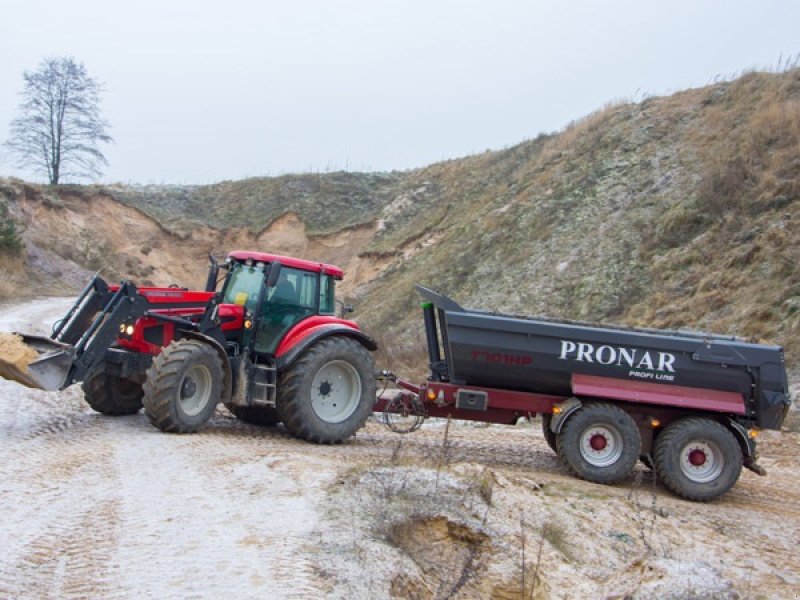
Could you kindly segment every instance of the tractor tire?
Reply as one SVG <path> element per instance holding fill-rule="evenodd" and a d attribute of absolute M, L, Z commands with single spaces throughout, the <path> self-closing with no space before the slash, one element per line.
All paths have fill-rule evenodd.
<path fill-rule="evenodd" d="M 149 422 L 164 432 L 189 433 L 197 431 L 212 415 L 220 399 L 223 374 L 221 362 L 217 352 L 208 344 L 195 340 L 174 341 L 155 357 L 145 377 L 143 403 Z"/>
<path fill-rule="evenodd" d="M 629 476 L 639 459 L 641 446 L 641 439 L 638 427 L 630 415 L 618 407 L 605 403 L 593 403 L 584 405 L 567 419 L 557 437 L 557 452 L 559 457 L 572 473 L 583 479 L 597 483 L 609 484 L 617 482 Z"/>
<path fill-rule="evenodd" d="M 671 424 L 658 436 L 655 447 L 654 460 L 657 476 L 668 489 L 679 496 L 693 501 L 708 501 L 718 497 L 730 489 L 738 481 L 744 461 L 741 448 L 731 431 L 716 421 L 706 418 L 686 418 Z"/>
<path fill-rule="evenodd" d="M 82 385 L 85 400 L 94 411 L 111 416 L 118 416 L 136 414 L 142 407 L 142 400 L 143 392 L 141 384 L 115 376 L 106 374 L 102 366 L 92 372 L 84 381 Z"/>
<path fill-rule="evenodd" d="M 548 414 L 542 414 L 542 430 L 543 436 L 548 446 L 557 454 L 557 447 L 556 440 L 557 436 L 550 428 L 551 423 L 552 419 L 552 415 Z"/>
<path fill-rule="evenodd" d="M 277 410 L 287 430 L 294 436 L 311 442 L 327 444 L 338 443 L 351 436 L 364 425 L 376 401 L 376 385 L 374 364 L 371 354 L 358 341 L 344 337 L 330 337 L 317 342 L 293 364 L 279 375 Z"/>
<path fill-rule="evenodd" d="M 275 408 L 265 407 L 228 405 L 227 407 L 237 419 L 255 425 L 270 427 L 277 425 L 280 421 L 280 416 Z"/>

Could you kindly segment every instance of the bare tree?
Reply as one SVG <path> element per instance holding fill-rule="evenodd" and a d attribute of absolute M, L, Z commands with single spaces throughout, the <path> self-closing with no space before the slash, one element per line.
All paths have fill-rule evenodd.
<path fill-rule="evenodd" d="M 106 131 L 110 125 L 100 117 L 99 107 L 101 87 L 93 78 L 89 77 L 83 65 L 68 57 L 44 59 L 36 71 L 24 73 L 25 87 L 22 93 L 23 100 L 20 106 L 20 116 L 12 121 L 6 146 L 16 154 L 20 168 L 28 167 L 47 174 L 49 183 L 56 184 L 64 177 L 97 177 L 102 174 L 101 167 L 107 165 L 106 158 L 98 148 L 99 144 L 113 141 Z"/>

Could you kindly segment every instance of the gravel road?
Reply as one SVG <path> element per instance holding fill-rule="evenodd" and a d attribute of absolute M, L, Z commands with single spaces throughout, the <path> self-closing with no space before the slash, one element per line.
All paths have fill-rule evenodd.
<path fill-rule="evenodd" d="M 455 597 L 518 597 L 521 563 L 546 597 L 664 597 L 795 597 L 800 586 L 800 486 L 797 475 L 800 434 L 766 434 L 762 451 L 769 476 L 762 479 L 746 471 L 735 488 L 721 500 L 706 505 L 685 502 L 652 485 L 652 476 L 642 469 L 634 482 L 599 487 L 567 476 L 538 434 L 527 427 L 453 425 L 445 449 L 442 424 L 429 423 L 418 433 L 401 438 L 372 422 L 353 439 L 339 446 L 318 446 L 294 440 L 281 428 L 260 428 L 241 423 L 221 408 L 201 434 L 167 435 L 150 426 L 143 414 L 110 419 L 89 410 L 77 385 L 61 393 L 37 392 L 0 379 L 0 598 L 352 598 L 445 596 L 431 581 L 446 571 L 429 569 L 426 539 L 443 556 L 467 556 L 450 588 Z M 0 330 L 46 333 L 69 306 L 70 299 L 40 299 L 22 306 L 0 307 Z M 531 576 L 528 562 L 519 563 L 520 522 L 534 530 L 547 520 L 560 522 L 561 543 L 542 525 L 539 546 L 548 572 Z M 466 540 L 475 540 L 476 548 L 461 552 Z M 415 525 L 430 527 L 422 537 Z"/>

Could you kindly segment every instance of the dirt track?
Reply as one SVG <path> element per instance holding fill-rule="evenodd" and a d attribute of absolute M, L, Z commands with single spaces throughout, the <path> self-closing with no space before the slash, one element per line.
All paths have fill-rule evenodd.
<path fill-rule="evenodd" d="M 205 431 L 194 435 L 167 435 L 151 427 L 143 415 L 108 419 L 89 410 L 76 386 L 60 394 L 39 393 L 0 380 L 0 597 L 87 597 L 104 598 L 325 597 L 520 597 L 523 583 L 537 597 L 743 597 L 796 598 L 800 584 L 800 485 L 797 475 L 800 434 L 763 434 L 762 455 L 770 476 L 762 479 L 747 471 L 729 495 L 708 505 L 681 501 L 653 485 L 651 474 L 642 468 L 633 481 L 613 487 L 597 486 L 568 477 L 538 434 L 529 427 L 452 426 L 444 445 L 442 423 L 432 423 L 413 435 L 400 437 L 373 423 L 346 444 L 334 447 L 314 446 L 290 438 L 282 428 L 263 429 L 240 423 L 221 409 Z M 64 311 L 66 302 L 50 300 L 0 314 L 0 329 L 40 329 Z M 528 554 L 521 553 L 524 536 Z"/>

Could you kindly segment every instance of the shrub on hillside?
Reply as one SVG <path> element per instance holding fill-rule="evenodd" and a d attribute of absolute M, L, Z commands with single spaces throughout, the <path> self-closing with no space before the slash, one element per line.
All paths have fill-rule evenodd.
<path fill-rule="evenodd" d="M 22 242 L 19 233 L 18 226 L 9 213 L 7 204 L 3 202 L 0 205 L 0 252 L 14 256 L 19 255 L 22 248 Z"/>

